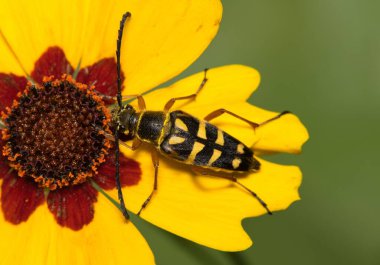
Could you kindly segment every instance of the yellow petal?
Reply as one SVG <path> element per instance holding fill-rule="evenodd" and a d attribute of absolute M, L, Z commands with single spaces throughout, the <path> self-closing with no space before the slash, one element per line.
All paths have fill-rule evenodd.
<path fill-rule="evenodd" d="M 253 106 L 245 101 L 258 86 L 260 79 L 258 72 L 254 69 L 249 67 L 238 65 L 232 65 L 210 69 L 207 74 L 208 81 L 195 101 L 185 100 L 177 101 L 171 110 L 181 109 L 198 118 L 203 119 L 208 114 L 215 110 L 222 108 L 226 109 L 238 115 L 256 123 L 261 123 L 277 115 L 278 113 L 266 110 Z M 305 127 L 295 115 L 291 114 L 287 114 L 276 120 L 254 130 L 250 125 L 228 114 L 224 114 L 210 122 L 219 127 L 237 138 L 260 153 L 284 152 L 291 153 L 299 153 L 302 146 L 308 138 L 308 133 Z M 179 81 L 167 88 L 157 90 L 150 93 L 144 97 L 146 101 L 148 109 L 158 110 L 162 110 L 166 102 L 171 98 L 185 96 L 195 93 L 203 79 L 204 74 L 202 72 Z"/>
<path fill-rule="evenodd" d="M 257 88 L 260 82 L 260 76 L 256 69 L 241 65 L 229 65 L 210 69 L 206 73 L 207 81 L 202 89 L 199 93 L 195 101 L 183 100 L 177 101 L 173 107 L 173 109 L 182 109 L 185 107 L 190 107 L 194 105 L 201 106 L 229 105 L 238 102 L 245 102 L 249 97 Z M 148 108 L 157 110 L 162 109 L 164 105 L 170 98 L 187 96 L 195 93 L 201 84 L 204 78 L 204 71 L 203 71 L 180 80 L 169 87 L 157 90 L 147 95 Z"/>
<path fill-rule="evenodd" d="M 241 220 L 247 217 L 262 215 L 266 211 L 255 198 L 242 189 L 234 185 L 228 180 L 212 177 L 195 175 L 188 166 L 171 161 L 161 156 L 158 177 L 158 190 L 151 202 L 141 215 L 145 219 L 162 228 L 188 239 L 209 247 L 226 251 L 235 251 L 247 249 L 252 242 L 241 226 Z M 285 209 L 293 202 L 299 199 L 298 188 L 301 182 L 301 172 L 297 167 L 279 165 L 260 160 L 262 167 L 260 172 L 251 174 L 246 177 L 239 178 L 241 182 L 253 190 L 267 203 L 269 208 L 273 211 Z M 145 149 L 134 152 L 123 150 L 139 162 L 144 170 L 140 185 L 126 188 L 124 192 L 127 202 L 127 207 L 136 213 L 151 191 L 153 186 L 154 172 L 149 153 Z"/>
<path fill-rule="evenodd" d="M 2 8 L 0 9 L 1 23 L 0 27 L 3 34 L 16 54 L 27 73 L 30 73 L 34 66 L 35 62 L 39 57 L 49 46 L 58 45 L 63 48 L 69 60 L 75 67 L 79 60 L 83 51 L 83 39 L 85 32 L 86 25 L 85 21 L 90 14 L 89 2 L 76 0 L 60 1 L 54 1 L 42 0 L 38 1 L 16 0 L 15 1 L 1 0 L 0 4 Z M 1 60 L 1 64 L 9 65 L 3 56 L 6 51 L 2 49 Z M 16 73 L 21 74 L 18 70 L 10 66 L 8 70 Z M 99 14 L 91 14 L 94 16 L 99 16 Z M 106 1 L 103 5 L 107 5 Z"/>
<path fill-rule="evenodd" d="M 24 73 L 22 69 L 7 45 L 7 43 L 4 39 L 0 27 L 0 72 L 7 73 L 15 73 L 21 75 L 25 74 Z"/>
<path fill-rule="evenodd" d="M 104 57 L 114 56 L 116 47 L 117 32 L 122 14 L 127 11 L 132 12 L 132 18 L 127 24 L 122 50 L 122 67 L 126 77 L 127 94 L 141 93 L 164 82 L 177 75 L 189 66 L 204 51 L 216 34 L 221 20 L 222 8 L 220 0 L 154 1 L 141 1 L 135 0 L 114 2 L 97 0 L 93 1 L 67 0 L 50 1 L 46 0 L 41 0 L 37 3 L 33 1 L 21 0 L 10 1 L 6 0 L 0 0 L 1 31 L 17 56 L 26 72 L 30 74 L 36 60 L 49 46 L 58 45 L 64 50 L 68 59 L 75 68 L 81 59 L 83 65 L 89 65 Z M 0 38 L 0 60 L 2 66 L 1 71 L 10 72 L 21 74 L 20 66 L 16 65 L 10 51 L 5 47 L 4 40 Z"/>
<path fill-rule="evenodd" d="M 93 1 L 71 0 L 58 0 L 54 1 L 44 0 L 35 1 L 19 0 L 12 1 L 6 0 L 0 0 L 0 14 L 1 18 L 0 27 L 4 37 L 0 39 L 0 71 L 9 72 L 20 74 L 30 73 L 34 67 L 34 63 L 48 47 L 57 45 L 63 49 L 69 61 L 75 68 L 80 61 L 82 66 L 90 65 L 102 58 L 114 56 L 116 48 L 116 35 L 119 25 L 116 21 L 122 19 L 120 14 L 112 20 L 111 16 L 115 15 L 115 9 L 119 8 L 119 14 L 127 10 L 125 1 L 117 1 L 122 4 L 116 5 L 113 1 L 91 0 Z M 21 71 L 20 66 L 14 64 L 14 56 L 4 42 L 5 38 L 14 52 L 25 70 L 25 72 Z M 105 37 L 107 31 L 113 31 L 115 35 L 110 40 Z M 110 45 L 102 45 L 107 41 Z M 111 19 L 114 23 L 110 23 Z M 104 49 L 108 46 L 108 50 Z"/>
<path fill-rule="evenodd" d="M 165 158 L 161 158 L 158 176 L 158 191 L 146 210 L 142 212 L 142 217 L 162 228 L 201 244 L 221 250 L 234 251 L 245 249 L 251 245 L 251 241 L 241 226 L 241 220 L 247 217 L 260 215 L 266 212 L 256 199 L 239 187 L 235 187 L 230 181 L 213 177 L 201 176 L 192 173 L 190 167 L 169 160 Z M 242 66 L 235 65 L 211 69 L 208 74 L 209 81 L 195 101 L 185 101 L 176 103 L 173 109 L 182 109 L 199 118 L 204 117 L 213 110 L 220 108 L 224 108 L 255 122 L 260 123 L 275 116 L 277 114 L 250 105 L 244 101 L 257 86 L 259 82 L 259 74 L 253 69 Z M 279 119 L 254 130 L 246 123 L 229 115 L 224 114 L 211 122 L 249 145 L 260 150 L 266 148 L 270 151 L 298 152 L 307 137 L 307 132 L 296 116 L 291 114 L 285 115 Z M 301 172 L 297 167 L 277 165 L 261 160 L 262 165 L 261 170 L 239 180 L 254 191 L 268 204 L 270 210 L 275 211 L 285 209 L 293 202 L 299 199 L 298 188 L 301 182 Z M 152 189 L 154 172 L 149 153 L 145 149 L 134 152 L 122 150 L 142 164 L 143 176 L 138 186 L 126 188 L 127 206 L 135 212 L 138 211 Z M 189 95 L 195 92 L 203 78 L 203 73 L 199 73 L 176 83 L 167 89 L 161 89 L 148 94 L 146 98 L 148 109 L 162 110 L 164 105 L 170 98 Z"/>
<path fill-rule="evenodd" d="M 215 36 L 220 24 L 222 12 L 222 7 L 219 0 L 187 0 L 181 1 L 165 0 L 159 1 L 153 0 L 137 1 L 139 0 L 129 1 L 127 7 L 124 11 L 129 11 L 133 14 L 125 31 L 125 36 L 122 49 L 122 67 L 126 77 L 124 94 L 130 94 L 141 93 L 166 81 L 179 74 L 200 56 Z M 105 50 L 113 49 L 116 33 L 112 25 L 105 36 Z M 110 25 L 118 24 L 122 11 L 118 7 L 110 18 Z"/>
<path fill-rule="evenodd" d="M 30 217 L 27 222 L 17 225 L 10 224 L 4 220 L 2 213 L 0 215 L 0 246 L 1 250 L 0 260 L 0 264 L 90 264 L 154 264 L 154 258 L 148 245 L 145 240 L 131 222 L 126 224 L 119 211 L 101 195 L 99 195 L 98 201 L 95 205 L 95 215 L 94 219 L 90 224 L 79 231 L 75 231 L 59 226 L 45 204 L 39 207 Z"/>

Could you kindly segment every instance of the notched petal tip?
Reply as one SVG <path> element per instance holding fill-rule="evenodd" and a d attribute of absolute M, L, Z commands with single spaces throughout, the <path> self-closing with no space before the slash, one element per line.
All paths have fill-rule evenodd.
<path fill-rule="evenodd" d="M 272 211 L 278 211 L 287 209 L 293 202 L 300 200 L 299 189 L 302 182 L 302 172 L 298 166 L 288 165 L 280 165 L 261 159 L 259 159 L 262 166 L 259 172 L 254 176 L 252 176 L 255 182 L 254 186 L 257 191 L 262 197 Z"/>
<path fill-rule="evenodd" d="M 297 154 L 301 153 L 302 147 L 309 138 L 309 135 L 307 129 L 296 115 L 291 113 L 289 113 L 282 116 L 278 119 L 270 122 L 260 127 L 256 130 L 258 139 L 257 142 L 254 143 L 253 148 L 256 152 L 256 154 L 267 154 L 283 152 L 284 153 Z M 277 114 L 268 114 L 269 112 L 264 115 L 269 118 L 262 119 L 264 120 L 267 119 L 276 115 Z"/>
<path fill-rule="evenodd" d="M 97 191 L 87 182 L 68 188 L 64 188 L 49 192 L 47 199 L 47 204 L 50 211 L 54 216 L 54 217 L 59 224 L 64 227 L 67 227 L 75 231 L 81 230 L 84 226 L 89 224 L 93 220 L 94 214 L 94 204 L 97 200 Z"/>
<path fill-rule="evenodd" d="M 292 125 L 289 129 L 288 133 L 289 137 L 289 147 L 288 152 L 291 153 L 297 154 L 301 153 L 303 145 L 307 142 L 309 138 L 309 134 L 308 131 L 299 118 L 294 114 L 290 113 L 283 116 L 285 118 L 284 122 L 285 122 Z"/>
<path fill-rule="evenodd" d="M 32 180 L 25 178 L 20 178 L 14 171 L 10 173 L 5 175 L 2 183 L 1 184 L 1 193 L 0 191 L 1 199 L 1 209 L 4 215 L 5 220 L 13 224 L 19 224 L 28 220 L 29 218 L 38 207 L 44 203 L 44 197 L 43 190 L 38 188 Z"/>

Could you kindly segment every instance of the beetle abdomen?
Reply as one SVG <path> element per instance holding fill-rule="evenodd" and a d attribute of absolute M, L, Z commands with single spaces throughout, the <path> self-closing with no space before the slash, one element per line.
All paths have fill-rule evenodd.
<path fill-rule="evenodd" d="M 233 171 L 240 171 L 259 170 L 260 164 L 253 156 L 253 151 L 238 140 L 215 126 L 205 121 L 201 121 L 190 115 L 181 111 L 175 111 L 169 114 L 172 126 L 169 133 L 161 144 L 160 149 L 164 154 L 172 158 L 186 163 L 209 168 L 221 169 Z"/>

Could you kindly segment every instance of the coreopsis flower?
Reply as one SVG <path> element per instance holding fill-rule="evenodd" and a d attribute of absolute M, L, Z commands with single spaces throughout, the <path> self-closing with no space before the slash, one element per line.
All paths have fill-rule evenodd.
<path fill-rule="evenodd" d="M 2 0 L 0 12 L 0 106 L 2 113 L 2 130 L 0 174 L 1 196 L 0 233 L 1 262 L 5 264 L 56 263 L 149 264 L 155 261 L 147 244 L 131 222 L 126 222 L 114 204 L 116 200 L 114 156 L 112 144 L 105 135 L 109 133 L 110 103 L 101 96 L 116 96 L 115 44 L 120 17 L 126 11 L 132 12 L 132 17 L 127 23 L 122 49 L 123 95 L 141 94 L 169 80 L 184 70 L 201 54 L 215 36 L 221 20 L 222 8 L 219 0 L 186 1 L 136 1 L 132 0 L 115 2 L 70 0 L 66 1 L 16 1 Z M 195 174 L 188 167 L 160 156 L 158 189 L 147 208 L 141 213 L 141 217 L 175 234 L 213 248 L 231 251 L 246 249 L 252 243 L 240 224 L 243 218 L 265 214 L 265 210 L 254 197 L 228 180 Z M 277 114 L 252 106 L 245 101 L 259 85 L 259 74 L 254 69 L 238 64 L 208 70 L 208 82 L 194 101 L 176 103 L 173 109 L 181 109 L 201 119 L 215 109 L 224 108 L 259 124 Z M 308 137 L 306 130 L 296 116 L 289 114 L 254 130 L 247 124 L 231 116 L 223 115 L 212 122 L 257 151 L 255 155 L 276 152 L 298 153 Z M 239 180 L 260 195 L 272 211 L 283 210 L 299 198 L 298 189 L 301 182 L 301 173 L 298 167 L 274 164 L 257 157 L 261 164 L 260 171 L 242 176 Z M 136 213 L 152 190 L 154 175 L 149 146 L 144 146 L 133 152 L 122 147 L 121 170 L 122 183 L 128 209 Z M 202 80 L 203 72 L 175 83 L 167 88 L 159 89 L 145 95 L 148 109 L 161 110 L 169 99 L 194 93 Z"/>

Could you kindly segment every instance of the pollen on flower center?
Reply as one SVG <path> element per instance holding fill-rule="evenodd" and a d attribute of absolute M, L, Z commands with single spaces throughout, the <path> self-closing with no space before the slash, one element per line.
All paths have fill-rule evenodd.
<path fill-rule="evenodd" d="M 105 133 L 110 133 L 108 126 L 110 115 L 101 98 L 93 92 L 93 88 L 89 88 L 85 85 L 74 82 L 70 76 L 64 76 L 56 81 L 51 78 L 45 78 L 42 86 L 38 86 L 29 84 L 26 89 L 13 104 L 12 108 L 7 109 L 7 113 L 3 113 L 3 117 L 6 127 L 2 132 L 3 138 L 6 142 L 3 149 L 3 155 L 7 156 L 11 167 L 17 170 L 20 177 L 32 177 L 41 186 L 52 190 L 59 188 L 84 182 L 88 177 L 92 177 L 96 172 L 98 165 L 103 162 L 111 143 L 105 138 Z"/>

